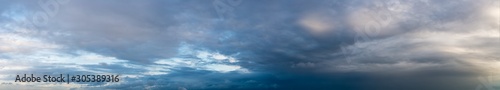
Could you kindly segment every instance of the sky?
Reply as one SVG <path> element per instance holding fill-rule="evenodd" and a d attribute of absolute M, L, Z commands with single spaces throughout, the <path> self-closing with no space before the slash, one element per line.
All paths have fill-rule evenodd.
<path fill-rule="evenodd" d="M 0 88 L 9 90 L 24 89 L 71 90 L 98 90 L 102 89 L 135 90 L 346 90 L 496 90 L 500 88 L 500 1 L 496 0 L 140 0 L 1 0 L 0 5 Z M 51 75 L 65 74 L 76 75 L 120 75 L 120 82 L 105 82 L 37 83 L 15 82 L 16 75 L 22 74 Z"/>

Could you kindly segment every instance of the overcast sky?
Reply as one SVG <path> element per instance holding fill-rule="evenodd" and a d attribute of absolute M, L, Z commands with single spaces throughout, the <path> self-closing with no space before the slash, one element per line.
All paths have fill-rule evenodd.
<path fill-rule="evenodd" d="M 32 89 L 93 90 L 97 89 L 162 90 L 315 90 L 495 90 L 500 88 L 500 2 L 496 0 L 140 0 L 1 0 L 0 8 L 0 89 Z M 27 83 L 13 82 L 18 74 L 56 75 L 61 74 L 99 74 L 120 75 L 120 82 L 98 83 Z"/>

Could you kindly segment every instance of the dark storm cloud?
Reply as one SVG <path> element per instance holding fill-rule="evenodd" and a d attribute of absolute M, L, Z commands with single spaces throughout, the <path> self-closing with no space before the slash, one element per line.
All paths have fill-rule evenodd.
<path fill-rule="evenodd" d="M 199 19 L 193 19 L 196 21 L 189 21 L 189 19 L 200 17 L 206 17 L 207 14 L 197 14 L 192 12 L 200 11 L 209 12 L 211 9 L 203 8 L 197 11 L 196 7 L 204 4 L 194 3 L 192 6 L 189 2 L 169 1 L 137 2 L 138 1 L 125 1 L 118 3 L 114 2 L 88 1 L 73 1 L 73 3 L 63 6 L 57 16 L 52 19 L 53 23 L 49 24 L 46 28 L 48 30 L 54 30 L 54 32 L 60 32 L 70 34 L 70 36 L 60 36 L 53 37 L 56 41 L 66 45 L 70 48 L 87 50 L 105 55 L 112 56 L 122 59 L 140 62 L 147 63 L 155 59 L 168 57 L 174 54 L 175 47 L 177 47 L 180 40 L 198 38 L 200 37 L 191 37 L 183 35 L 187 30 L 200 29 L 204 30 L 206 27 L 199 26 L 198 22 L 204 23 L 210 21 L 202 21 Z M 194 10 L 182 9 L 183 8 L 196 8 Z"/>
<path fill-rule="evenodd" d="M 189 1 L 185 2 L 175 1 L 153 1 L 149 2 L 123 1 L 119 3 L 102 1 L 74 1 L 67 5 L 61 6 L 61 10 L 54 18 L 48 19 L 51 23 L 45 26 L 41 26 L 41 30 L 48 30 L 51 32 L 63 33 L 65 35 L 52 35 L 50 39 L 70 47 L 71 48 L 87 50 L 105 55 L 117 57 L 121 59 L 148 63 L 157 59 L 170 57 L 175 53 L 175 49 L 181 41 L 201 45 L 218 50 L 227 47 L 237 47 L 245 49 L 270 50 L 286 50 L 290 48 L 309 49 L 326 44 L 330 44 L 329 47 L 336 48 L 342 39 L 337 39 L 333 40 L 325 38 L 316 38 L 308 34 L 297 25 L 296 20 L 307 10 L 319 8 L 314 5 L 323 2 L 299 1 L 285 2 L 277 1 L 262 3 L 262 1 L 248 1 L 237 8 L 233 13 L 238 15 L 231 21 L 219 20 L 211 1 L 194 2 Z M 346 33 L 335 37 L 347 37 L 348 31 L 343 31 Z M 295 7 L 289 8 L 288 5 L 303 5 L 300 7 Z"/>

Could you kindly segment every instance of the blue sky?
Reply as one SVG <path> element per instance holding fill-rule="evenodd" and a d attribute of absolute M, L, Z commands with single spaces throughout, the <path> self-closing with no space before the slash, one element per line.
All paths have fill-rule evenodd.
<path fill-rule="evenodd" d="M 500 62 L 500 2 L 496 0 L 146 0 L 142 1 L 130 0 L 34 0 L 5 0 L 0 2 L 0 89 L 55 89 L 68 90 L 123 89 L 136 90 L 140 89 L 155 90 L 306 90 L 314 89 L 325 90 L 491 90 L 500 88 L 500 82 L 495 78 L 499 76 Z M 106 74 L 121 75 L 121 82 L 99 83 L 24 83 L 14 82 L 16 74 Z"/>

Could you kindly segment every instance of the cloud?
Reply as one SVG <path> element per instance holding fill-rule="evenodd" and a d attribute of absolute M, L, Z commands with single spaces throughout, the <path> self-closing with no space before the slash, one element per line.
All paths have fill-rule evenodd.
<path fill-rule="evenodd" d="M 60 6 L 57 14 L 49 19 L 47 24 L 30 27 L 22 23 L 34 16 L 33 12 L 42 10 L 36 3 L 20 1 L 0 1 L 0 69 L 5 71 L 0 73 L 0 82 L 11 82 L 13 73 L 36 72 L 47 72 L 77 74 L 119 74 L 123 76 L 122 83 L 80 83 L 46 86 L 52 89 L 175 89 L 183 90 L 194 89 L 232 90 L 237 89 L 304 89 L 381 90 L 396 89 L 412 90 L 473 90 L 479 83 L 475 77 L 491 74 L 498 74 L 497 70 L 499 31 L 498 1 L 490 0 L 468 0 L 449 2 L 434 0 L 419 0 L 415 1 L 397 0 L 382 1 L 346 0 L 332 0 L 310 1 L 305 0 L 251 1 L 243 1 L 237 5 L 230 5 L 232 11 L 224 12 L 235 16 L 221 18 L 215 9 L 212 1 L 136 1 L 126 0 L 118 2 L 108 1 L 72 1 Z M 47 85 L 29 84 L 35 87 L 44 87 Z M 7 86 L 0 85 L 6 88 L 19 87 L 15 85 Z M 232 2 L 221 0 L 225 5 Z"/>

